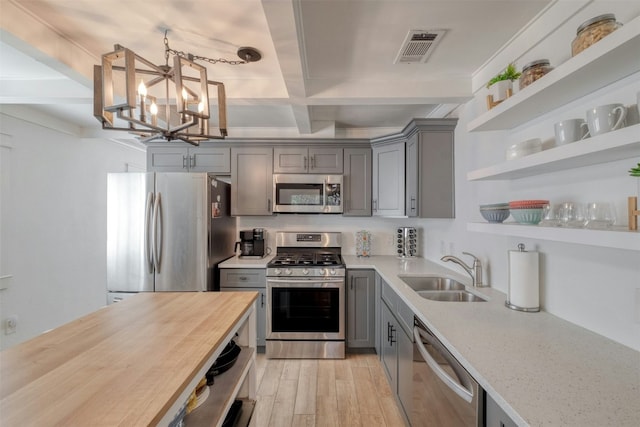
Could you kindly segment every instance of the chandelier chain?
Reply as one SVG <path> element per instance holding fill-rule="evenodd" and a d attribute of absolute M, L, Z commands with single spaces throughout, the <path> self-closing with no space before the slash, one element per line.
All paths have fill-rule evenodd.
<path fill-rule="evenodd" d="M 194 55 L 180 51 L 170 48 L 166 30 L 165 32 L 164 40 L 165 50 L 165 57 L 166 65 L 168 65 L 169 55 L 172 54 L 180 57 L 185 58 L 191 61 L 195 60 L 199 60 L 207 62 L 211 64 L 221 63 L 225 63 L 231 65 L 236 65 L 247 64 L 249 61 L 235 60 L 228 60 L 223 58 L 213 59 L 205 57 Z"/>

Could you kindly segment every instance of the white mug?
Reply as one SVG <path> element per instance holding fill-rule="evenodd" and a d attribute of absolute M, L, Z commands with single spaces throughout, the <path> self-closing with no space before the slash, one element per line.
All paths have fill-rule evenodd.
<path fill-rule="evenodd" d="M 555 133 L 555 137 L 557 145 L 560 145 L 578 141 L 585 138 L 588 134 L 588 125 L 583 119 L 571 119 L 555 123 L 554 127 Z"/>
<path fill-rule="evenodd" d="M 592 108 L 587 111 L 587 122 L 590 136 L 596 136 L 624 127 L 626 114 L 626 108 L 621 104 L 609 104 Z"/>

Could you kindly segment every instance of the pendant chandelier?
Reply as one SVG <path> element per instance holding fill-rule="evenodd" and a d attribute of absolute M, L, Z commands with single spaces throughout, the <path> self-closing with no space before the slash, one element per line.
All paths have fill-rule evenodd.
<path fill-rule="evenodd" d="M 194 61 L 198 60 L 213 64 L 220 62 L 235 65 L 259 61 L 262 57 L 256 49 L 249 47 L 239 48 L 238 55 L 242 60 L 212 59 L 193 55 L 171 49 L 165 32 L 165 65 L 156 65 L 121 45 L 114 45 L 114 51 L 102 55 L 101 65 L 94 65 L 94 115 L 102 124 L 102 129 L 125 131 L 136 134 L 142 142 L 182 140 L 194 145 L 209 139 L 223 139 L 227 136 L 226 119 L 226 99 L 224 83 L 208 80 L 206 67 Z M 217 113 L 217 131 L 210 132 L 210 118 Z"/>

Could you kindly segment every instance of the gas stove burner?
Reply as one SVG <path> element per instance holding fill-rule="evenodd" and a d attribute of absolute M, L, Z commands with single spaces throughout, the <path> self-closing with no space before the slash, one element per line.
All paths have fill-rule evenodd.
<path fill-rule="evenodd" d="M 310 253 L 290 254 L 279 254 L 268 264 L 274 266 L 338 266 L 343 264 L 341 257 L 337 254 L 325 253 L 316 254 L 318 253 L 308 252 Z"/>

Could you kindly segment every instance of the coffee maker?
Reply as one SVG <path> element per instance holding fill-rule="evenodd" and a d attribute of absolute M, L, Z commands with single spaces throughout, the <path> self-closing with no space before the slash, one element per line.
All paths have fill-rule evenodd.
<path fill-rule="evenodd" d="M 240 250 L 239 258 L 262 258 L 267 255 L 266 236 L 266 231 L 261 228 L 257 228 L 250 230 L 240 230 L 240 241 L 236 242 L 235 249 L 236 252 Z"/>

